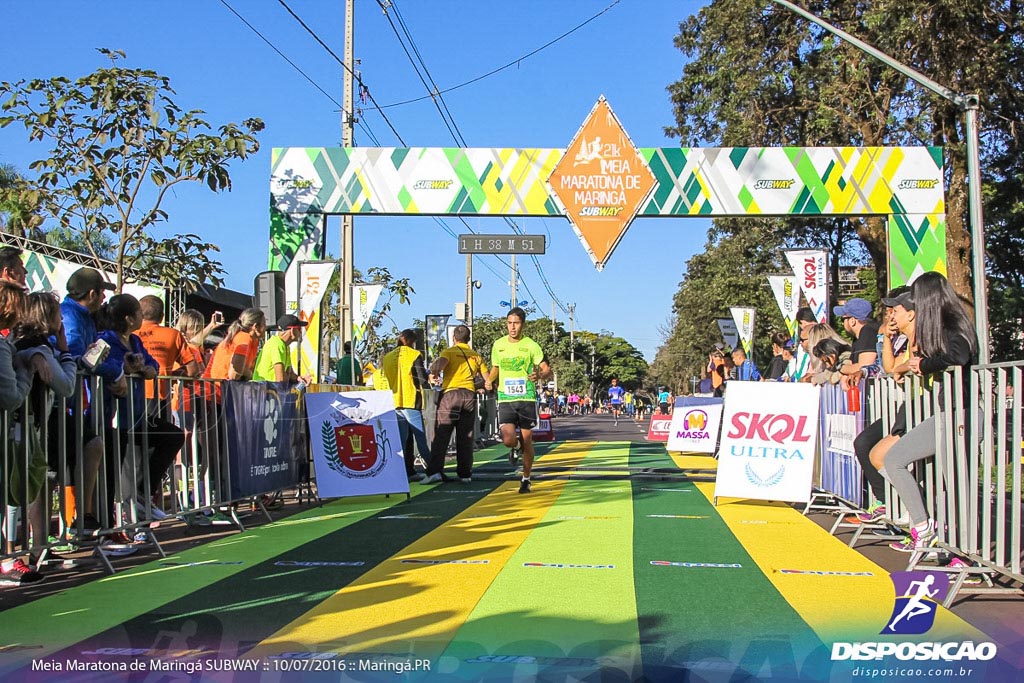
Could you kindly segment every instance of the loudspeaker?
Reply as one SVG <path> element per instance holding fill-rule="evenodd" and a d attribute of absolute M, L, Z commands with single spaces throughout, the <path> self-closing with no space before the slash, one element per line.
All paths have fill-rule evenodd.
<path fill-rule="evenodd" d="M 253 306 L 261 310 L 266 315 L 267 326 L 273 326 L 280 317 L 286 313 L 285 304 L 285 273 L 281 271 L 266 271 L 258 274 L 254 280 L 254 287 Z"/>

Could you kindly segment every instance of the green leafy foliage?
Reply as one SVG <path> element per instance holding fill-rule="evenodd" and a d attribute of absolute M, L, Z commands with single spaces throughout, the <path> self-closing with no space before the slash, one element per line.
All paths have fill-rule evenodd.
<path fill-rule="evenodd" d="M 229 163 L 245 159 L 260 148 L 255 136 L 264 127 L 259 118 L 221 125 L 213 133 L 201 110 L 184 110 L 175 103 L 169 79 L 150 70 L 120 67 L 125 55 L 119 50 L 99 49 L 111 65 L 75 80 L 64 77 L 0 83 L 0 127 L 20 122 L 30 139 L 51 145 L 48 155 L 29 166 L 37 175 L 31 187 L 38 195 L 40 214 L 53 223 L 50 228 L 74 235 L 98 263 L 111 242 L 119 288 L 130 272 L 153 268 L 163 283 L 194 281 L 191 286 L 204 282 L 220 283 L 221 265 L 208 257 L 217 248 L 198 239 L 193 233 L 161 239 L 154 236 L 154 228 L 169 218 L 162 206 L 167 193 L 183 183 L 201 183 L 216 192 L 230 189 Z"/>

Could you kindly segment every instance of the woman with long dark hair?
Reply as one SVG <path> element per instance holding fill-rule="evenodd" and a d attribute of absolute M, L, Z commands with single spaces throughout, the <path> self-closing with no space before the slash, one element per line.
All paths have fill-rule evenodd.
<path fill-rule="evenodd" d="M 938 272 L 927 272 L 912 283 L 911 293 L 916 313 L 915 337 L 917 352 L 909 361 L 910 371 L 924 378 L 926 386 L 937 385 L 939 405 L 943 405 L 943 388 L 940 375 L 947 369 L 959 366 L 965 369 L 975 362 L 978 354 L 978 340 L 974 326 L 946 278 Z M 905 552 L 928 551 L 937 541 L 935 522 L 929 517 L 919 485 L 907 468 L 911 463 L 937 454 L 937 444 L 944 440 L 945 413 L 939 412 L 914 427 L 893 445 L 885 457 L 882 473 L 893 485 L 907 509 L 911 523 L 910 535 L 902 542 L 890 544 L 892 548 Z"/>
<path fill-rule="evenodd" d="M 110 345 L 110 358 L 121 364 L 130 384 L 128 396 L 117 400 L 117 433 L 124 458 L 129 435 L 138 448 L 142 448 L 144 434 L 148 434 L 148 446 L 153 450 L 148 459 L 149 482 L 141 482 L 144 495 L 142 501 L 153 502 L 152 515 L 155 520 L 167 516 L 155 504 L 159 501 L 163 478 L 184 442 L 183 431 L 157 414 L 147 414 L 145 403 L 145 380 L 150 380 L 157 376 L 158 363 L 148 352 L 135 332 L 141 328 L 143 319 L 139 301 L 130 294 L 119 294 L 110 298 L 97 313 L 97 322 L 104 331 L 99 336 Z M 126 500 L 135 500 L 135 489 L 142 474 L 141 460 L 137 459 L 135 463 L 136 480 L 124 494 Z M 108 420 L 113 414 L 114 397 L 109 391 L 106 398 Z M 146 517 L 146 504 L 138 503 Z M 131 474 L 130 461 L 125 473 Z"/>

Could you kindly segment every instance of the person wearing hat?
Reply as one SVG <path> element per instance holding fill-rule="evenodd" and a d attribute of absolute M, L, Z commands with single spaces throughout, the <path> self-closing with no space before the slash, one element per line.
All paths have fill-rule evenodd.
<path fill-rule="evenodd" d="M 257 357 L 252 379 L 258 381 L 280 382 L 297 380 L 298 378 L 292 366 L 288 346 L 293 343 L 301 340 L 303 331 L 307 324 L 294 315 L 287 314 L 280 317 L 277 322 L 277 333 L 264 344 Z"/>
<path fill-rule="evenodd" d="M 864 298 L 851 298 L 844 304 L 833 308 L 834 314 L 842 319 L 844 329 L 854 337 L 850 362 L 843 365 L 840 371 L 843 376 L 844 387 L 848 387 L 857 383 L 861 377 L 877 374 L 879 367 L 879 323 L 872 318 L 873 306 Z"/>

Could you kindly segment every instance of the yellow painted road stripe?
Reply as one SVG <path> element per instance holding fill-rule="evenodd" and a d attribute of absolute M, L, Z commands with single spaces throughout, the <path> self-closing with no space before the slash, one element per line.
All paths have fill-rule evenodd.
<path fill-rule="evenodd" d="M 543 518 L 565 488 L 566 480 L 535 480 L 532 494 L 518 495 L 518 481 L 506 483 L 443 526 L 410 545 L 260 643 L 249 656 L 264 657 L 288 652 L 409 653 L 418 658 L 433 659 L 442 653 L 502 568 Z M 545 465 L 570 466 L 580 463 L 595 444 L 587 441 L 561 445 L 542 458 Z"/>
<path fill-rule="evenodd" d="M 986 635 L 945 608 L 939 607 L 933 628 L 921 636 L 885 636 L 879 635 L 891 614 L 894 603 L 894 590 L 887 571 L 841 541 L 788 505 L 761 501 L 730 501 L 719 503 L 716 509 L 735 536 L 779 592 L 825 643 L 890 640 L 903 641 L 957 639 L 990 640 Z M 706 498 L 713 501 L 714 483 L 701 483 L 696 486 Z M 807 572 L 839 572 L 843 574 L 781 573 L 783 569 Z"/>

